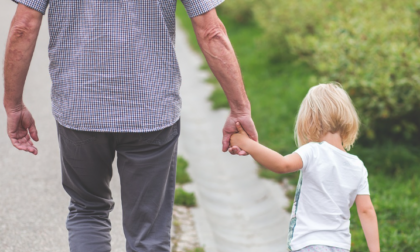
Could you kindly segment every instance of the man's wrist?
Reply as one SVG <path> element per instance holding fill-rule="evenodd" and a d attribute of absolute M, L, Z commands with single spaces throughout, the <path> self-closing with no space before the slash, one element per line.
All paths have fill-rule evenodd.
<path fill-rule="evenodd" d="M 235 117 L 246 116 L 250 116 L 251 114 L 251 109 L 250 105 L 245 105 L 240 107 L 236 106 L 236 107 L 231 106 L 231 115 Z"/>
<path fill-rule="evenodd" d="M 11 113 L 19 111 L 21 111 L 24 107 L 23 101 L 10 101 L 4 100 L 4 107 L 6 111 L 6 113 Z"/>
<path fill-rule="evenodd" d="M 241 98 L 242 99 L 237 99 L 229 101 L 231 112 L 232 115 L 250 115 L 251 113 L 251 106 L 249 101 L 246 96 Z"/>

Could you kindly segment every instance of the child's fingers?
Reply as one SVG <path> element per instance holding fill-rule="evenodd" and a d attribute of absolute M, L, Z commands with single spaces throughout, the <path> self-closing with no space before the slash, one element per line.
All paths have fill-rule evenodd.
<path fill-rule="evenodd" d="M 245 132 L 240 123 L 238 122 L 236 122 L 236 127 L 239 133 L 244 133 Z"/>

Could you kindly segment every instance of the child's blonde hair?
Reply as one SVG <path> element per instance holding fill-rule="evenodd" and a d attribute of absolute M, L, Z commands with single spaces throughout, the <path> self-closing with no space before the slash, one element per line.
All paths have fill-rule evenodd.
<path fill-rule="evenodd" d="M 355 109 L 349 96 L 339 83 L 331 83 L 327 84 L 320 84 L 311 88 L 301 104 L 297 118 L 295 128 L 295 137 L 299 147 L 310 142 L 319 142 L 322 137 L 329 132 L 334 133 L 339 132 L 342 139 L 343 146 L 346 150 L 350 150 L 357 137 L 359 126 L 359 119 Z"/>

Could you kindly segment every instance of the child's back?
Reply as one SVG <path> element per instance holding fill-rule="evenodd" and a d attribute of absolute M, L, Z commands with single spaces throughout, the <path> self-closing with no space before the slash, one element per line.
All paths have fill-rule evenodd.
<path fill-rule="evenodd" d="M 362 162 L 358 157 L 350 154 L 324 141 L 320 143 L 309 143 L 294 151 L 302 157 L 303 164 L 296 192 L 295 200 L 292 212 L 292 219 L 289 231 L 289 249 L 293 250 L 297 250 L 313 244 L 321 244 L 350 250 L 351 240 L 351 236 L 349 231 L 350 217 L 350 209 L 354 202 L 357 195 L 369 195 L 369 188 L 367 178 L 367 171 Z"/>

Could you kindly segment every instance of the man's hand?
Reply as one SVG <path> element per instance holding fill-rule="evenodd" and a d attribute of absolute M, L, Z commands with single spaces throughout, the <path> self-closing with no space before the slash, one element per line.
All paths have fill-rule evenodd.
<path fill-rule="evenodd" d="M 250 143 L 254 143 L 255 141 L 249 138 L 248 134 L 244 130 L 239 122 L 237 122 L 236 125 L 238 132 L 232 135 L 230 139 L 230 144 L 233 146 L 237 146 L 242 149 L 245 150 L 249 150 L 246 146 Z"/>
<path fill-rule="evenodd" d="M 38 150 L 34 145 L 31 139 L 37 141 L 39 140 L 36 127 L 35 122 L 31 114 L 23 104 L 17 108 L 7 111 L 7 132 L 10 139 L 12 143 L 17 149 L 26 151 L 31 153 L 37 156 Z"/>
<path fill-rule="evenodd" d="M 239 148 L 240 147 L 234 146 L 230 147 L 230 139 L 232 135 L 238 132 L 236 122 L 240 123 L 242 127 L 251 139 L 258 142 L 258 134 L 255 128 L 254 122 L 249 114 L 241 115 L 235 115 L 231 114 L 228 118 L 223 129 L 223 151 L 225 152 L 229 149 L 230 154 L 236 154 L 244 156 L 249 154 Z"/>

